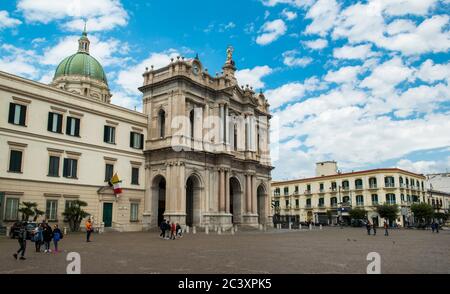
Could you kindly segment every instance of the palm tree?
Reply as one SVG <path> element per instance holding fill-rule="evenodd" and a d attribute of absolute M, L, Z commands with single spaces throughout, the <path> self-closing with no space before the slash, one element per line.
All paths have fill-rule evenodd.
<path fill-rule="evenodd" d="M 30 218 L 33 217 L 33 221 L 36 221 L 38 217 L 44 214 L 45 213 L 37 208 L 38 204 L 34 202 L 22 202 L 21 204 L 22 208 L 21 206 L 18 210 L 21 214 L 22 212 L 22 221 L 29 221 Z"/>

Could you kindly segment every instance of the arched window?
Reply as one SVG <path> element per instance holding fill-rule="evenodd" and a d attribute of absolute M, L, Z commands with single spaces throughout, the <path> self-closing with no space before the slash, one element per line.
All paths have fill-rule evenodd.
<path fill-rule="evenodd" d="M 344 180 L 343 182 L 342 180 L 342 186 L 344 190 L 348 190 L 349 188 L 349 181 L 348 180 Z"/>
<path fill-rule="evenodd" d="M 159 134 L 160 138 L 164 138 L 165 136 L 165 111 L 162 109 L 161 109 L 158 114 L 159 128 Z"/>
<path fill-rule="evenodd" d="M 337 197 L 331 197 L 330 199 L 330 203 L 331 207 L 336 207 L 337 205 Z"/>
<path fill-rule="evenodd" d="M 386 203 L 390 205 L 396 204 L 396 198 L 395 194 L 389 193 L 390 194 L 386 194 Z"/>
<path fill-rule="evenodd" d="M 351 201 L 349 196 L 344 196 L 343 199 L 343 204 L 351 204 Z"/>
<path fill-rule="evenodd" d="M 377 179 L 374 177 L 370 178 L 369 179 L 369 184 L 370 188 L 377 188 Z"/>
<path fill-rule="evenodd" d="M 195 121 L 194 119 L 195 113 L 193 108 L 190 112 L 189 118 L 190 122 L 190 136 L 192 140 L 194 137 L 194 133 Z"/>
<path fill-rule="evenodd" d="M 395 185 L 394 177 L 390 176 L 386 176 L 385 179 L 385 187 L 394 187 Z"/>
<path fill-rule="evenodd" d="M 409 186 L 409 179 L 407 178 L 405 178 L 406 184 L 407 189 Z"/>
<path fill-rule="evenodd" d="M 355 188 L 358 189 L 363 189 L 363 183 L 362 179 L 356 179 L 355 182 Z"/>
<path fill-rule="evenodd" d="M 359 206 L 363 206 L 364 204 L 364 199 L 363 195 L 357 195 L 356 198 L 356 205 Z"/>

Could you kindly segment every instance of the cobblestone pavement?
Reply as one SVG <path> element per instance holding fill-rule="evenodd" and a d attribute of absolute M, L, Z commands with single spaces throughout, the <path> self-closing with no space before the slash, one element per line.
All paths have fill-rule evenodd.
<path fill-rule="evenodd" d="M 366 258 L 369 252 L 378 252 L 381 256 L 381 273 L 450 273 L 450 231 L 442 231 L 438 234 L 433 234 L 429 231 L 413 230 L 393 230 L 388 237 L 383 236 L 382 230 L 378 230 L 378 236 L 368 236 L 363 228 L 324 228 L 323 230 L 303 231 L 273 230 L 265 232 L 253 231 L 239 232 L 234 235 L 211 233 L 207 235 L 201 232 L 185 235 L 181 240 L 162 240 L 156 232 L 94 234 L 91 243 L 84 242 L 84 234 L 69 234 L 60 243 L 63 252 L 47 254 L 34 252 L 34 243 L 27 242 L 26 261 L 15 260 L 11 255 L 18 247 L 17 241 L 0 236 L 0 273 L 37 273 L 58 274 L 65 273 L 68 264 L 66 257 L 68 252 L 78 252 L 81 256 L 81 273 L 175 273 L 179 274 L 192 273 L 239 273 L 243 274 L 262 273 L 364 273 L 369 262 Z"/>

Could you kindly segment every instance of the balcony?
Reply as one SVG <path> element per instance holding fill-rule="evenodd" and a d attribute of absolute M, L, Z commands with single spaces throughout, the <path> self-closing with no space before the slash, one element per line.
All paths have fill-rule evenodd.
<path fill-rule="evenodd" d="M 331 193 L 337 193 L 337 191 L 338 191 L 336 187 L 331 187 L 330 190 L 331 188 Z"/>
<path fill-rule="evenodd" d="M 333 208 L 337 208 L 337 203 L 331 203 L 331 207 Z"/>
<path fill-rule="evenodd" d="M 385 188 L 387 188 L 391 189 L 395 188 L 395 184 L 393 183 L 385 183 Z"/>
<path fill-rule="evenodd" d="M 312 208 L 311 204 L 306 204 L 305 207 L 305 209 L 312 209 Z"/>
<path fill-rule="evenodd" d="M 307 195 L 311 195 L 311 190 L 305 190 L 305 193 L 303 194 Z"/>
<path fill-rule="evenodd" d="M 364 203 L 362 202 L 357 202 L 356 205 L 358 207 L 363 207 L 364 205 Z"/>
<path fill-rule="evenodd" d="M 372 206 L 378 206 L 379 205 L 378 201 L 372 201 Z"/>
<path fill-rule="evenodd" d="M 274 193 L 274 195 L 273 193 L 274 197 L 280 197 L 280 193 Z"/>
<path fill-rule="evenodd" d="M 355 185 L 355 190 L 363 190 L 363 185 L 357 185 L 356 187 Z"/>
<path fill-rule="evenodd" d="M 319 203 L 318 206 L 319 209 L 324 209 L 325 208 L 325 204 L 323 203 Z"/>
<path fill-rule="evenodd" d="M 294 195 L 299 195 L 299 191 L 297 189 L 295 192 L 294 190 Z"/>
<path fill-rule="evenodd" d="M 341 188 L 343 189 L 341 190 L 345 191 L 349 191 L 349 187 L 347 186 L 345 186 Z"/>
<path fill-rule="evenodd" d="M 369 189 L 378 189 L 377 184 L 370 184 L 369 187 Z"/>
<path fill-rule="evenodd" d="M 319 193 L 321 194 L 325 193 L 325 189 L 321 188 L 320 190 L 319 188 Z"/>

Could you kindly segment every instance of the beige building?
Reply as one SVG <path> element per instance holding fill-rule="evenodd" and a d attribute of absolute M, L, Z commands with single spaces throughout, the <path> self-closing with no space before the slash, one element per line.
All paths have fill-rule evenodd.
<path fill-rule="evenodd" d="M 188 60 L 178 58 L 162 69 L 145 71 L 143 85 L 140 89 L 143 93 L 143 114 L 110 104 L 111 95 L 103 68 L 89 53 L 90 42 L 84 31 L 76 53 L 64 59 L 56 69 L 53 81 L 49 86 L 0 71 L 0 225 L 9 225 L 21 217 L 18 209 L 23 201 L 36 202 L 40 210 L 45 210 L 45 220 L 67 227 L 62 214 L 75 198 L 89 203 L 86 209 L 93 217 L 95 226 L 103 225 L 119 231 L 135 231 L 157 227 L 163 218 L 191 226 L 220 225 L 226 227 L 233 225 L 253 225 L 271 223 L 269 193 L 271 168 L 268 147 L 269 114 L 267 101 L 262 93 L 256 94 L 251 88 L 238 86 L 234 73 L 236 69 L 230 47 L 222 75 L 210 76 L 197 58 Z M 122 181 L 123 194 L 116 195 L 108 183 L 115 172 Z"/>
<path fill-rule="evenodd" d="M 376 205 L 385 203 L 398 205 L 400 209 L 396 223 L 401 226 L 414 222 L 410 208 L 412 203 L 427 201 L 427 192 L 425 186 L 425 176 L 396 168 L 386 168 L 343 173 L 338 172 L 337 162 L 329 161 L 316 164 L 316 177 L 285 181 L 278 181 L 272 182 L 272 198 L 274 207 L 278 207 L 281 220 L 293 222 L 311 222 L 327 224 L 336 224 L 340 216 L 344 222 L 350 222 L 349 210 L 356 207 L 365 209 L 368 213 L 368 219 L 376 225 L 382 225 L 383 221 L 376 212 Z"/>

